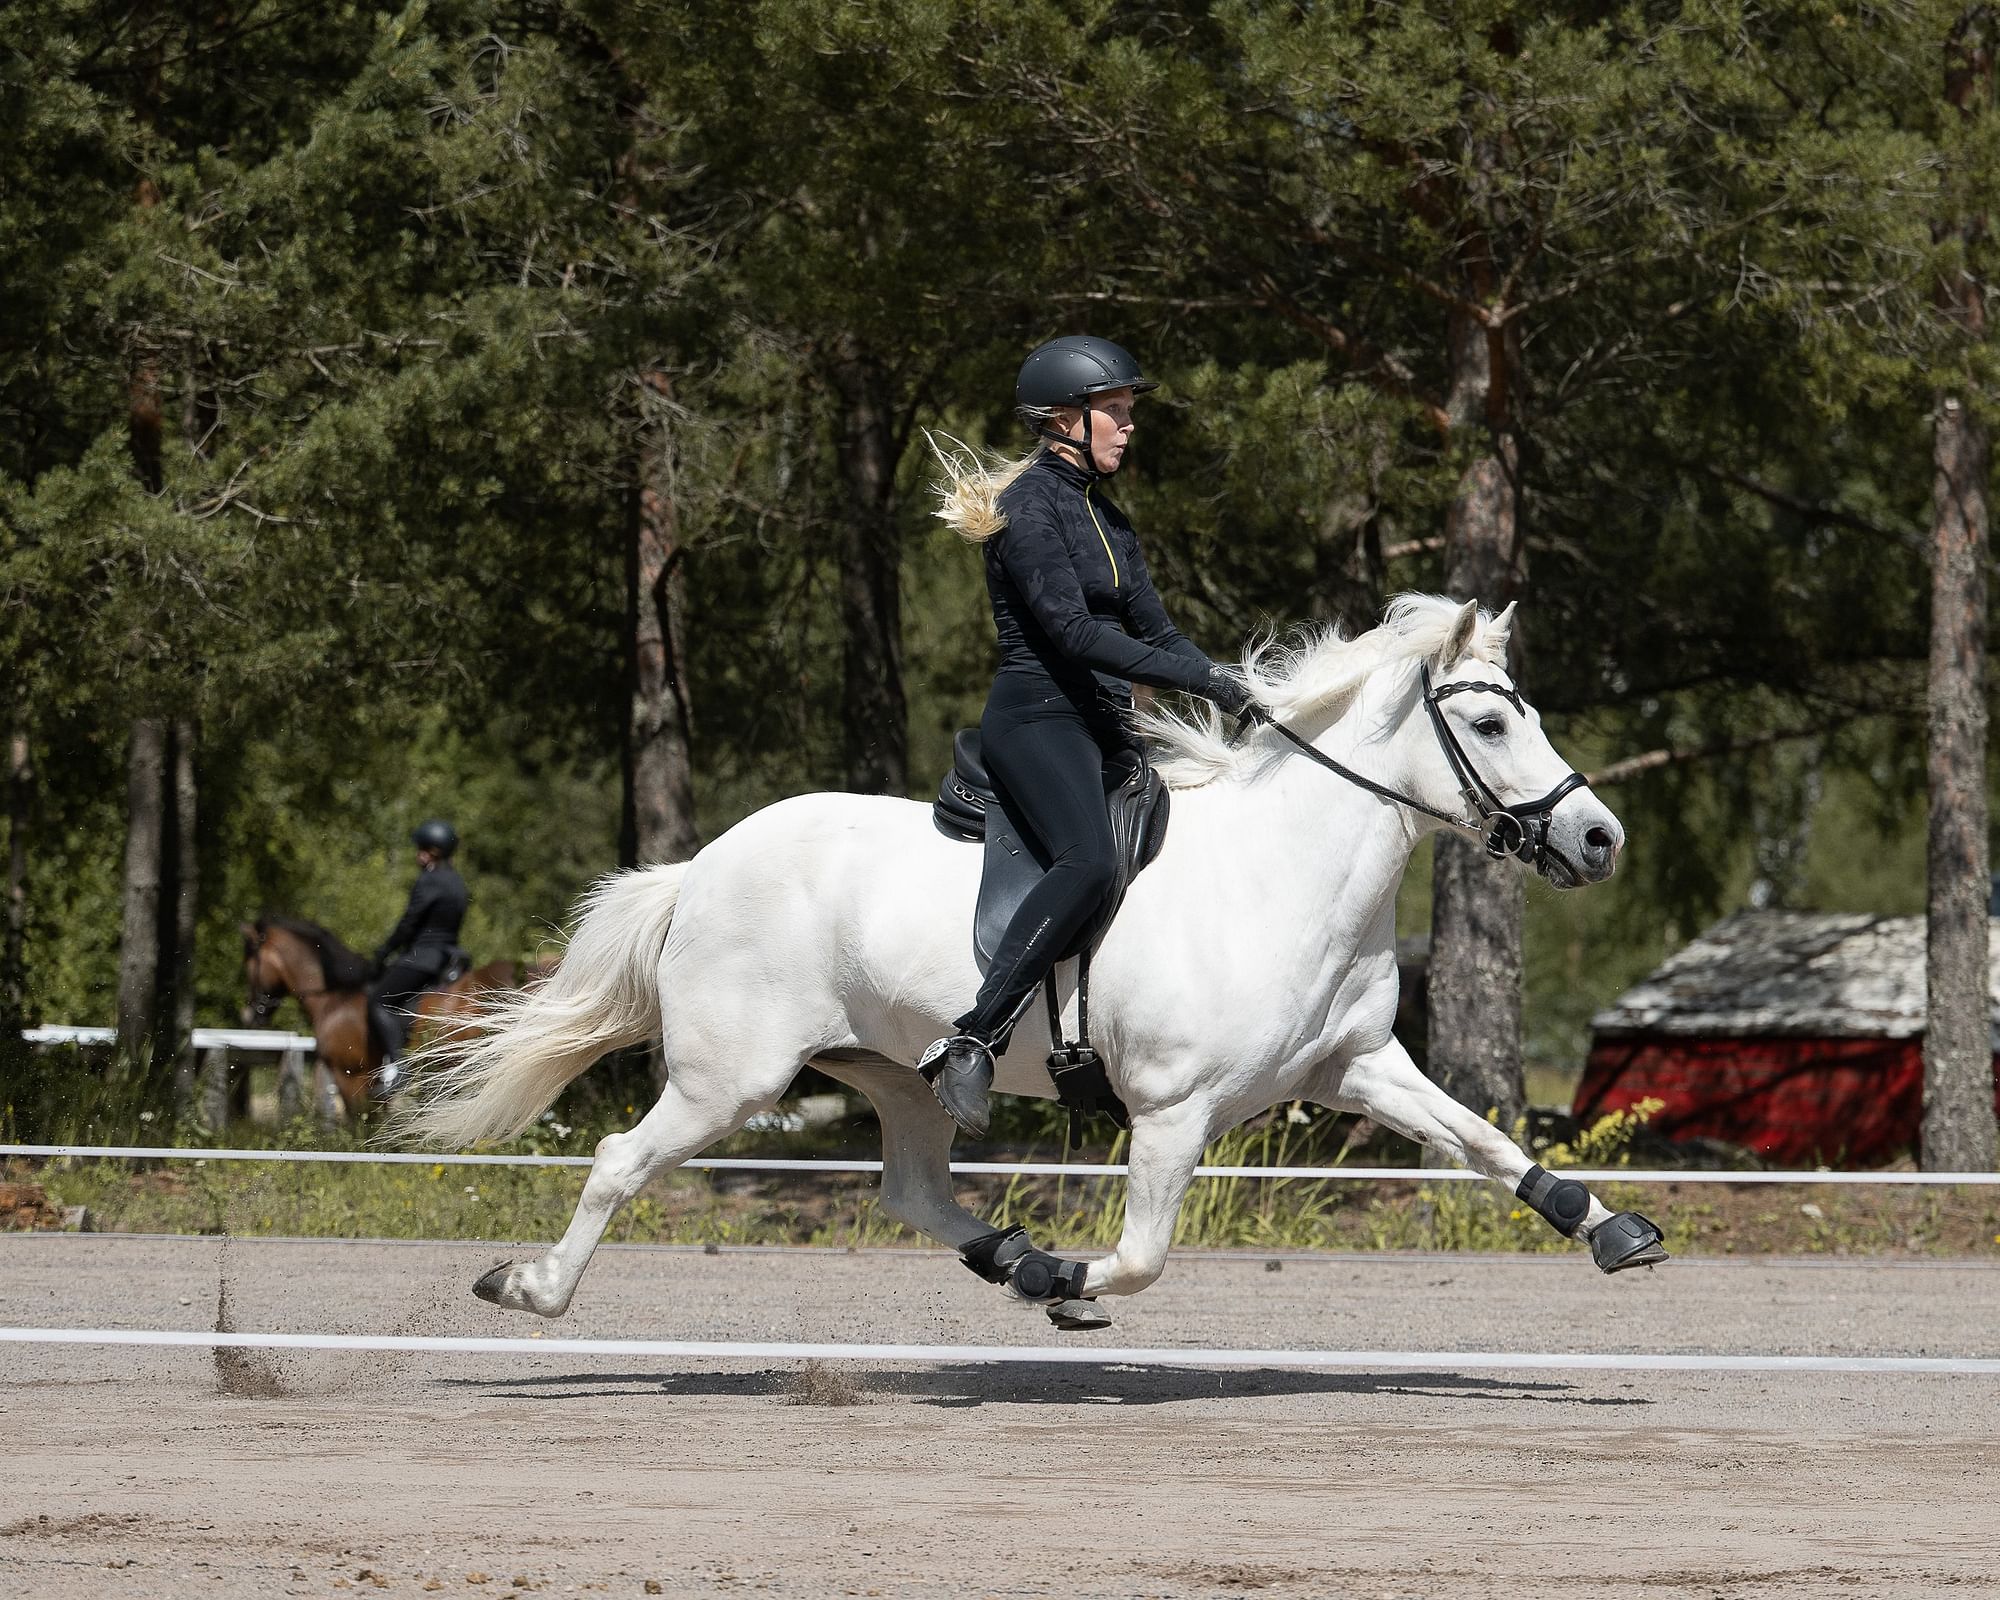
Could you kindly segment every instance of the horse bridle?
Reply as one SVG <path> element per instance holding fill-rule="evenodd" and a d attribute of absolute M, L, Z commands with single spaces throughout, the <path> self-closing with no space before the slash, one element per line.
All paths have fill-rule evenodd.
<path fill-rule="evenodd" d="M 305 1000 L 329 992 L 325 989 L 304 991 L 293 989 L 288 981 L 276 988 L 260 991 L 255 980 L 246 973 L 247 1008 L 260 1025 L 269 1021 L 288 997 L 296 999 L 303 1005 Z M 261 958 L 269 938 L 268 932 L 259 932 L 256 945 L 248 952 L 245 963 L 256 962 L 256 972 L 261 976 Z"/>
<path fill-rule="evenodd" d="M 1502 696 L 1525 718 L 1526 706 L 1517 689 L 1477 679 L 1434 686 L 1428 662 L 1420 666 L 1424 705 L 1433 731 L 1459 785 L 1460 795 L 1479 816 L 1479 823 L 1446 812 L 1375 781 L 1335 760 L 1274 720 L 1267 724 L 1308 759 L 1378 796 L 1427 815 L 1459 830 L 1482 836 L 1489 855 L 1497 860 L 1510 854 L 1540 872 L 1552 858 L 1574 878 L 1579 876 L 1565 857 L 1548 843 L 1553 810 L 1575 790 L 1588 786 L 1588 778 L 1573 770 L 1545 796 L 1512 805 L 1504 805 L 1467 755 L 1442 712 L 1439 702 L 1457 693 L 1488 692 Z"/>
<path fill-rule="evenodd" d="M 270 1022 L 284 1002 L 284 997 L 290 991 L 281 984 L 276 988 L 263 988 L 259 981 L 264 974 L 264 940 L 260 937 L 246 965 L 253 964 L 252 971 L 244 974 L 250 993 L 250 1015 L 260 1022 Z"/>

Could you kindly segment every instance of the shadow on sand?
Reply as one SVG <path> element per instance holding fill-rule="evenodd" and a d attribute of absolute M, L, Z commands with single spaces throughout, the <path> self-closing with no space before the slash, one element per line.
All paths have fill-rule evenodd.
<path fill-rule="evenodd" d="M 1442 1372 L 1382 1374 L 1049 1364 L 965 1364 L 907 1369 L 849 1365 L 842 1369 L 864 1395 L 896 1396 L 919 1404 L 950 1408 L 996 1405 L 1153 1405 L 1205 1400 L 1334 1395 L 1406 1395 L 1468 1401 L 1521 1401 L 1586 1406 L 1635 1406 L 1653 1403 L 1642 1397 L 1578 1393 L 1570 1383 L 1516 1381 Z M 516 1378 L 447 1378 L 439 1383 L 478 1390 L 485 1398 L 548 1401 L 616 1398 L 630 1400 L 649 1392 L 672 1398 L 761 1397 L 797 1400 L 801 1382 L 798 1368 L 746 1372 L 575 1373 Z"/>

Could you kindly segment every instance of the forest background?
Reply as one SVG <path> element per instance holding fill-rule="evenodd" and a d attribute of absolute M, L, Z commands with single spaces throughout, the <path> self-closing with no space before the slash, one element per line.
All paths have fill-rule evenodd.
<path fill-rule="evenodd" d="M 1068 330 L 1116 338 L 1162 380 L 1114 492 L 1134 518 L 1172 615 L 1213 654 L 1301 620 L 1365 627 L 1403 589 L 1522 601 L 1518 670 L 1558 741 L 1625 819 L 1632 847 L 1611 886 L 1561 897 L 1452 846 L 1423 854 L 1403 895 L 1403 930 L 1434 933 L 1432 1060 L 1468 1101 L 1518 1108 L 1525 1066 L 1553 1094 L 1581 1063 L 1590 1013 L 1722 911 L 1744 903 L 1908 913 L 1926 907 L 1926 749 L 1955 748 L 1960 790 L 1948 874 L 1984 948 L 1989 295 L 2000 156 L 1990 7 L 1957 4 L 1119 3 L 1115 0 L 653 0 L 589 3 L 16 0 L 0 50 L 0 697 L 9 850 L 0 1021 L 119 1022 L 142 1075 L 241 1004 L 239 922 L 272 908 L 316 918 L 364 949 L 388 931 L 409 884 L 408 830 L 429 814 L 458 824 L 477 957 L 532 952 L 591 877 L 620 863 L 682 856 L 765 802 L 824 786 L 927 795 L 984 698 L 994 655 L 979 560 L 932 518 L 924 429 L 1013 450 L 1012 375 L 1028 347 Z"/>

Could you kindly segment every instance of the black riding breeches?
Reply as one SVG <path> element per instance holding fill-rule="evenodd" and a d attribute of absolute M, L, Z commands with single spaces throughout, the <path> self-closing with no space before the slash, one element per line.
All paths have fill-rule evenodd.
<path fill-rule="evenodd" d="M 438 980 L 440 970 L 436 959 L 427 955 L 419 961 L 406 956 L 391 963 L 373 985 L 370 992 L 370 1020 L 386 1056 L 400 1055 L 404 1048 L 417 999 Z"/>
<path fill-rule="evenodd" d="M 1039 846 L 1049 869 L 1023 901 L 999 942 L 973 1007 L 954 1026 L 993 1044 L 1027 998 L 1103 904 L 1115 884 L 1118 864 L 1104 786 L 1105 758 L 1125 745 L 1115 729 L 1095 728 L 1066 696 L 1020 685 L 1003 672 L 981 719 L 981 753 L 1006 809 L 1027 842 Z"/>

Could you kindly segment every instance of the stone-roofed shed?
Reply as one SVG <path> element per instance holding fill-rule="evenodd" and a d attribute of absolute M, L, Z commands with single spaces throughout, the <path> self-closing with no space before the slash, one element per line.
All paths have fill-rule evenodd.
<path fill-rule="evenodd" d="M 1887 1161 L 1914 1147 L 1920 1125 L 1925 997 L 1925 941 L 1923 918 L 1746 910 L 1716 924 L 1593 1019 L 1593 1044 L 1573 1108 L 1586 1121 L 1653 1097 L 1666 1103 L 1649 1126 L 1669 1138 L 1716 1138 L 1740 1145 L 1775 1163 L 1869 1165 Z M 1995 1020 L 2000 1020 L 2000 929 L 1996 929 L 1989 987 Z"/>

